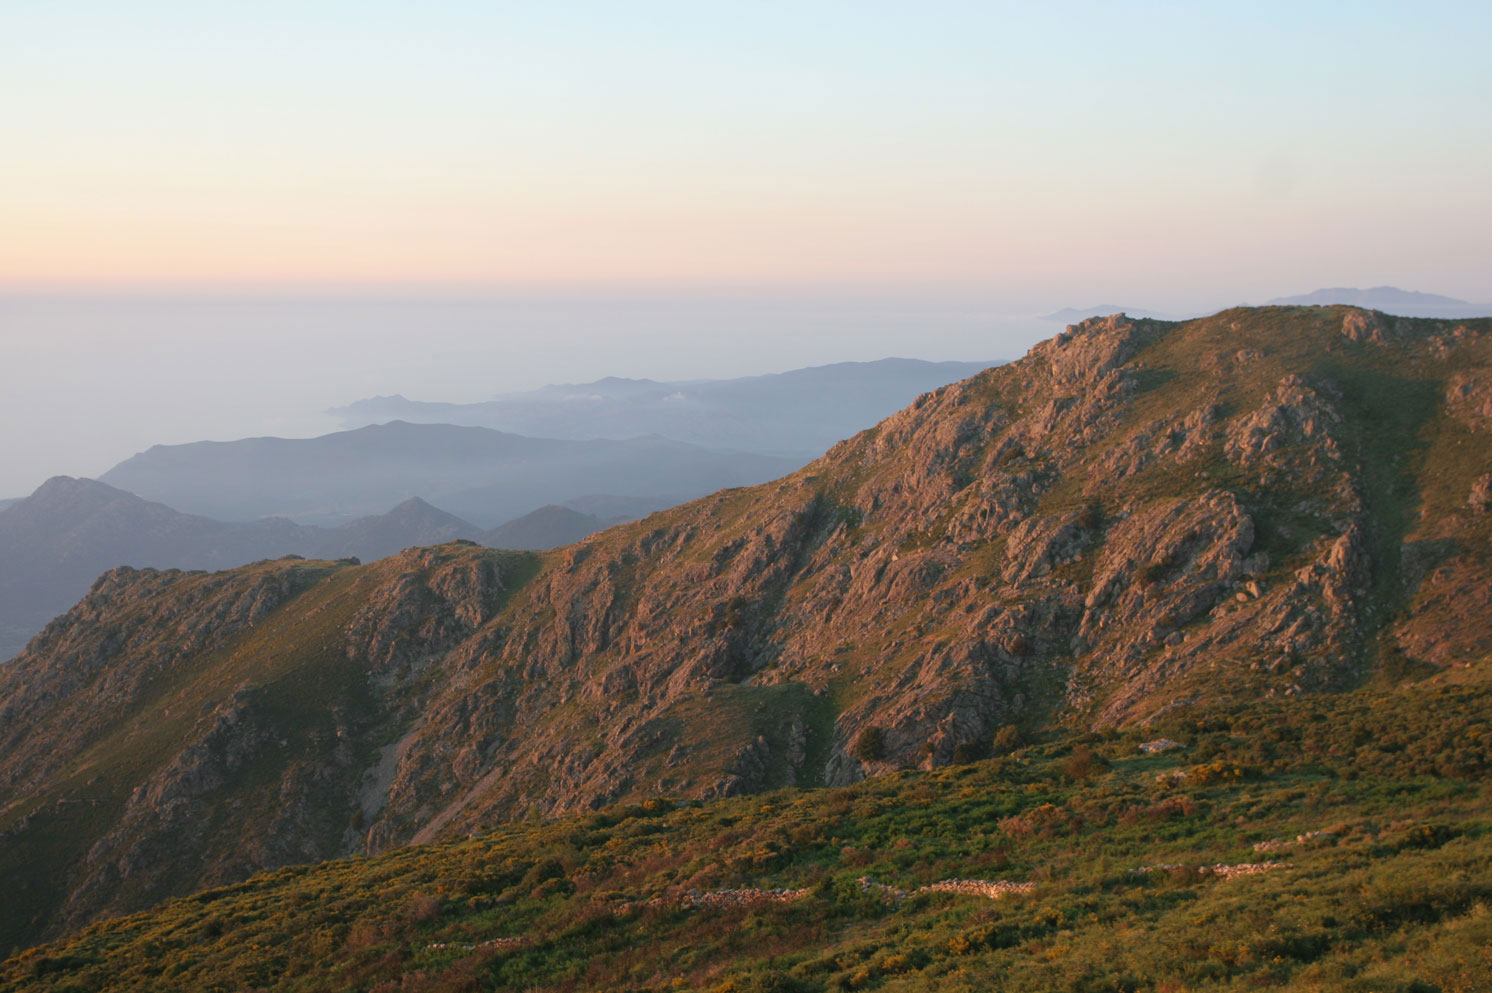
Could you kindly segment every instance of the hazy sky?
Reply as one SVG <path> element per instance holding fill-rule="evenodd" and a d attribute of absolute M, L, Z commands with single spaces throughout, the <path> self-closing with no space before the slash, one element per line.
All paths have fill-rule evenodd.
<path fill-rule="evenodd" d="M 891 353 L 943 359 L 1014 356 L 1037 334 L 1004 318 L 1107 301 L 1180 313 L 1340 285 L 1387 285 L 1489 301 L 1491 268 L 1490 6 L 1485 3 L 1328 3 L 690 2 L 88 2 L 17 0 L 0 8 L 0 289 L 12 292 L 0 316 L 0 495 L 25 491 L 52 472 L 94 473 L 152 442 L 311 430 L 317 409 L 380 391 L 451 400 L 595 375 L 721 376 Z M 341 306 L 284 300 L 287 290 L 343 293 Z M 444 297 L 459 290 L 502 300 L 486 308 Z M 415 292 L 423 303 L 382 303 Z"/>
<path fill-rule="evenodd" d="M 339 429 L 325 408 L 369 396 L 400 392 L 417 399 L 475 401 L 548 383 L 586 382 L 608 375 L 665 380 L 753 375 L 810 365 L 899 355 L 931 359 L 1010 359 L 1059 328 L 1033 320 L 1008 319 L 983 300 L 800 294 L 647 293 L 606 295 L 571 292 L 475 296 L 223 295 L 0 297 L 0 327 L 8 328 L 0 359 L 0 498 L 25 495 L 51 475 L 95 476 L 149 445 L 262 435 L 305 437 Z"/>
<path fill-rule="evenodd" d="M 1007 3 L 1003 2 L 453 2 L 97 2 L 17 0 L 0 11 L 0 281 L 17 284 L 230 282 L 831 285 L 983 288 L 1036 298 L 1136 294 L 1159 306 L 1280 295 L 1326 285 L 1387 283 L 1468 298 L 1489 298 L 1490 6 L 1482 2 Z"/>

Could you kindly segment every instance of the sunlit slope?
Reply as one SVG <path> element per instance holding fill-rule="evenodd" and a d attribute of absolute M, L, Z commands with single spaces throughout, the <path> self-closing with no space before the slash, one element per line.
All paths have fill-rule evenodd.
<path fill-rule="evenodd" d="M 1350 308 L 1256 308 L 1180 323 L 1094 319 L 1034 348 L 1025 359 L 935 392 L 783 480 L 708 497 L 534 557 L 453 543 L 354 568 L 283 561 L 208 577 L 118 572 L 0 674 L 0 728 L 8 836 L 0 854 L 68 891 L 34 899 L 5 926 L 13 941 L 257 868 L 464 835 L 513 820 L 662 795 L 703 799 L 792 786 L 841 785 L 901 767 L 937 768 L 984 754 L 998 732 L 1156 724 L 1228 702 L 1303 696 L 1471 670 L 1489 659 L 1489 322 L 1399 320 Z M 276 606 L 245 621 L 233 606 L 271 583 Z M 97 804 L 89 782 L 100 753 L 122 763 Z M 79 830 L 42 830 L 47 818 L 76 818 Z"/>

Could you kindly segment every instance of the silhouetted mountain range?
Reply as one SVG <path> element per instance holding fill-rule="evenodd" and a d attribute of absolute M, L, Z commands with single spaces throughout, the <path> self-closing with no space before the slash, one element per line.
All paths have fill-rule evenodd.
<path fill-rule="evenodd" d="M 576 441 L 529 437 L 478 427 L 396 421 L 307 439 L 258 438 L 154 447 L 119 464 L 99 477 L 105 483 L 188 512 L 237 522 L 275 515 L 305 523 L 334 524 L 382 512 L 413 494 L 482 527 L 493 527 L 542 506 L 597 493 L 646 499 L 659 506 L 669 506 L 722 488 L 763 482 L 798 468 L 805 459 L 711 450 L 657 436 L 614 440 Z"/>
<path fill-rule="evenodd" d="M 1091 317 L 1100 317 L 1123 313 L 1141 317 L 1168 320 L 1178 319 L 1176 315 L 1135 307 L 1128 307 L 1112 304 L 1100 304 L 1092 307 L 1080 308 L 1064 308 L 1038 318 L 1040 320 L 1055 323 L 1072 324 Z"/>
<path fill-rule="evenodd" d="M 632 520 L 635 516 L 604 519 L 559 505 L 548 505 L 484 533 L 480 539 L 481 543 L 494 548 L 528 550 L 539 550 L 553 548 L 573 543 L 614 524 Z"/>
<path fill-rule="evenodd" d="M 1304 294 L 1277 298 L 1266 302 L 1265 306 L 1327 306 L 1338 305 L 1357 306 L 1397 316 L 1433 318 L 1456 318 L 1490 316 L 1490 305 L 1472 303 L 1450 297 L 1383 286 L 1372 288 L 1325 288 Z M 1141 308 L 1107 304 L 1084 308 L 1065 308 L 1043 316 L 1039 320 L 1071 324 L 1087 318 L 1126 313 L 1132 316 L 1170 320 L 1191 319 L 1207 315 L 1197 313 L 1169 314 Z"/>
<path fill-rule="evenodd" d="M 931 362 L 893 358 L 871 362 L 848 362 L 739 379 L 666 382 L 611 377 L 586 384 L 548 386 L 538 390 L 504 395 L 487 402 L 461 404 L 413 401 L 401 396 L 367 398 L 331 411 L 352 428 L 397 419 L 413 422 L 474 425 L 539 437 L 570 439 L 624 439 L 653 434 L 705 447 L 800 457 L 803 462 L 909 403 L 918 394 L 968 377 L 997 362 Z"/>
<path fill-rule="evenodd" d="M 1324 288 L 1306 294 L 1284 297 L 1268 301 L 1268 305 L 1351 305 L 1380 311 L 1394 315 L 1431 318 L 1456 318 L 1489 316 L 1491 309 L 1489 303 L 1477 304 L 1446 296 L 1403 290 L 1388 286 L 1367 289 L 1351 288 Z"/>
<path fill-rule="evenodd" d="M 629 517 L 621 514 L 610 520 L 562 507 L 548 506 L 487 532 L 418 498 L 410 498 L 387 512 L 331 528 L 297 524 L 283 518 L 267 518 L 245 523 L 231 523 L 181 512 L 97 481 L 59 476 L 47 481 L 33 494 L 0 511 L 0 660 L 11 658 L 48 621 L 82 596 L 100 573 L 121 565 L 194 570 L 223 569 L 290 554 L 324 559 L 355 558 L 367 561 L 386 557 L 409 547 L 465 539 L 492 546 L 536 550 L 567 544 Z"/>

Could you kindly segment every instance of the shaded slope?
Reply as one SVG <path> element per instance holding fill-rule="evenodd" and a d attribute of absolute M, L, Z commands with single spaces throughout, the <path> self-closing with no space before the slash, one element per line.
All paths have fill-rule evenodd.
<path fill-rule="evenodd" d="M 420 664 L 449 650 L 503 602 L 509 584 L 530 570 L 525 556 L 450 545 L 453 554 L 420 550 L 370 566 L 286 559 L 213 575 L 121 569 L 105 574 L 74 610 L 52 624 L 0 674 L 0 860 L 11 896 L 0 913 L 7 936 L 37 921 L 85 919 L 101 909 L 127 909 L 206 882 L 234 880 L 260 868 L 326 858 L 351 850 L 362 775 L 378 762 L 378 747 L 421 713 L 413 707 L 436 674 Z M 421 617 L 392 607 L 391 598 L 420 598 Z M 363 654 L 349 650 L 350 637 L 366 638 Z"/>
<path fill-rule="evenodd" d="M 543 550 L 571 544 L 620 521 L 604 519 L 559 505 L 548 505 L 486 532 L 480 538 L 482 543 L 491 547 L 527 550 Z"/>

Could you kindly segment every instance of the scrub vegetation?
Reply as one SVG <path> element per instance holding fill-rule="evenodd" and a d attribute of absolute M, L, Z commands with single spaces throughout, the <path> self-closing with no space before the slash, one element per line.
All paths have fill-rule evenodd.
<path fill-rule="evenodd" d="M 1458 991 L 1490 988 L 1489 670 L 1487 666 L 1392 689 L 1225 706 L 1153 727 L 1048 737 L 995 758 L 925 772 L 901 771 L 840 789 L 784 790 L 708 802 L 659 798 L 551 821 L 517 824 L 470 839 L 278 871 L 89 927 L 71 939 L 19 953 L 0 968 L 0 989 L 68 991 L 199 991 L 680 990 L 707 991 L 1247 990 Z"/>

